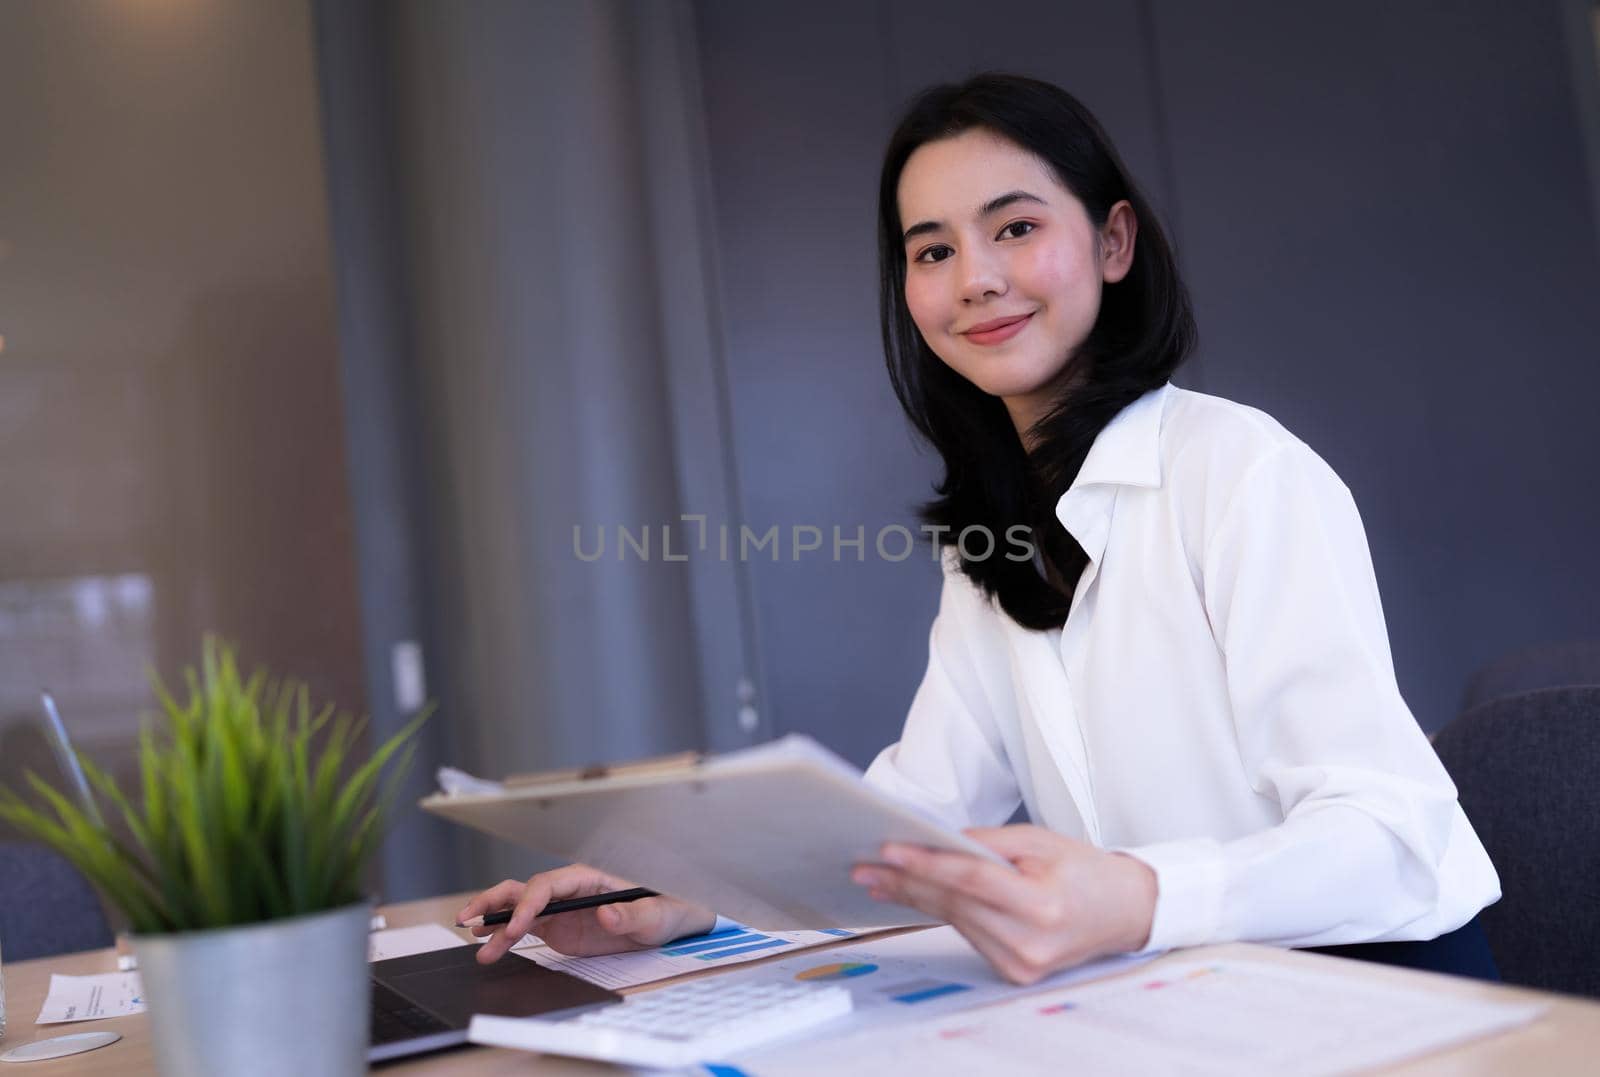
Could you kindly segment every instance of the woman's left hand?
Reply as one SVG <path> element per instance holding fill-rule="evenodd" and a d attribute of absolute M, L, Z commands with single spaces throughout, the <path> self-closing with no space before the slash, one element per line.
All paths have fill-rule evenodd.
<path fill-rule="evenodd" d="M 972 855 L 893 843 L 881 849 L 882 863 L 856 865 L 851 879 L 868 888 L 872 898 L 908 905 L 955 927 L 1009 981 L 1028 985 L 1054 972 L 1106 954 L 1139 950 L 1147 944 L 1158 890 L 1153 869 L 1131 856 L 1105 851 L 1036 826 L 1014 826 L 972 829 L 965 833 L 1012 862 L 1014 871 Z"/>

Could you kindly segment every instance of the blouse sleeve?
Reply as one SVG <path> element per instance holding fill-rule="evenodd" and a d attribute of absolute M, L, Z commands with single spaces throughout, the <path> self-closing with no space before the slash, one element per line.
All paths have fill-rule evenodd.
<path fill-rule="evenodd" d="M 1125 850 L 1156 870 L 1159 894 L 1148 950 L 1235 939 L 1301 946 L 1419 937 L 1406 926 L 1433 913 L 1439 901 L 1443 861 L 1460 813 L 1452 783 L 1399 693 L 1365 534 L 1351 495 L 1330 468 L 1308 448 L 1296 441 L 1273 448 L 1245 473 L 1207 539 L 1201 562 L 1205 607 L 1224 662 L 1241 761 L 1254 791 L 1280 805 L 1282 824 L 1237 840 L 1190 839 Z"/>
<path fill-rule="evenodd" d="M 946 561 L 938 613 L 930 631 L 928 665 L 908 713 L 899 741 L 882 750 L 868 769 L 864 779 L 879 790 L 918 809 L 936 821 L 953 828 L 1003 824 L 1018 807 L 1021 797 L 962 626 L 978 597 L 971 584 Z"/>

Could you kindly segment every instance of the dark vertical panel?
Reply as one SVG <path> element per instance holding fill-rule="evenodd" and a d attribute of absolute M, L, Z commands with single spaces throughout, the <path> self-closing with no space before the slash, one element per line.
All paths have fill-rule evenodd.
<path fill-rule="evenodd" d="M 680 511 L 727 517 L 726 449 L 716 392 L 716 327 L 707 309 L 694 64 L 685 6 L 571 2 L 534 5 L 477 0 L 456 4 L 321 4 L 322 53 L 353 455 L 358 478 L 366 632 L 372 683 L 387 723 L 397 722 L 388 682 L 392 644 L 406 638 L 425 641 L 432 691 L 442 702 L 414 793 L 443 761 L 494 775 L 700 746 L 745 744 L 737 689 L 746 668 L 735 566 L 698 557 L 691 564 L 667 563 L 660 536 L 670 524 L 680 555 L 693 531 L 679 526 Z M 465 862 L 479 881 L 536 867 L 527 853 L 440 828 L 410 813 L 392 840 L 390 887 L 439 888 Z M 574 527 L 606 536 L 606 555 L 592 564 L 575 554 Z M 653 538 L 647 557 L 621 557 L 619 527 Z"/>
<path fill-rule="evenodd" d="M 902 564 L 877 559 L 873 538 L 884 525 L 916 526 L 913 507 L 930 494 L 937 462 L 916 448 L 887 382 L 877 330 L 874 230 L 877 171 L 890 126 L 914 89 L 990 66 L 1035 74 L 1068 85 L 1098 112 L 1159 203 L 1163 196 L 1135 9 L 1118 5 L 1015 3 L 986 6 L 975 34 L 971 9 L 954 3 L 878 4 L 834 2 L 782 7 L 716 0 L 698 5 L 698 33 L 709 136 L 735 449 L 747 523 L 758 532 L 777 524 L 784 546 L 779 564 L 762 554 L 751 562 L 760 650 L 777 729 L 809 731 L 862 762 L 895 737 L 926 659 L 926 630 L 937 598 L 938 572 L 926 546 Z M 824 547 L 793 560 L 792 526 L 820 528 Z M 865 564 L 847 547 L 833 560 L 833 527 L 849 539 L 862 527 L 866 540 Z"/>
<path fill-rule="evenodd" d="M 428 614 L 421 422 L 405 290 L 405 245 L 401 222 L 386 5 L 378 0 L 317 0 L 315 11 L 331 235 L 334 244 L 346 437 L 356 538 L 367 693 L 374 732 L 379 738 L 395 732 L 412 716 L 399 710 L 390 669 L 395 645 L 406 640 L 421 644 L 428 689 L 437 698 L 449 698 L 443 663 L 436 663 L 436 623 Z M 418 811 L 401 809 L 385 841 L 381 868 L 385 900 L 406 900 L 468 885 L 455 856 L 454 827 Z M 432 789 L 436 767 L 453 760 L 449 725 L 459 717 L 447 707 L 423 728 L 413 771 L 397 801 L 407 807 Z"/>
<path fill-rule="evenodd" d="M 1594 343 L 1600 334 L 1600 264 L 1556 5 L 1497 4 L 1296 6 L 1262 2 L 1217 9 L 1158 2 L 1156 18 L 1192 287 L 1197 299 L 1209 390 L 1269 410 L 1328 459 L 1350 485 L 1367 522 L 1402 687 L 1425 728 L 1451 717 L 1465 677 L 1477 663 L 1518 643 L 1596 633 L 1600 583 L 1593 538 L 1600 526 L 1592 463 L 1600 446 L 1592 414 L 1600 383 Z"/>
<path fill-rule="evenodd" d="M 692 8 L 686 0 L 633 5 L 631 38 L 644 166 L 649 178 L 644 191 L 650 223 L 660 334 L 675 455 L 674 470 L 681 509 L 701 521 L 684 521 L 684 543 L 703 698 L 704 747 L 723 751 L 767 739 L 758 655 L 754 643 L 752 597 L 745 565 L 721 556 L 717 523 L 743 518 L 734 477 L 734 452 L 728 432 L 730 412 L 720 318 L 715 308 L 716 253 L 713 247 L 707 149 Z"/>
<path fill-rule="evenodd" d="M 659 529 L 681 513 L 667 352 L 683 339 L 660 318 L 663 296 L 685 293 L 658 288 L 654 247 L 647 153 L 634 60 L 636 28 L 622 3 L 410 3 L 392 6 L 396 138 L 409 324 L 418 377 L 434 585 L 430 605 L 437 627 L 458 765 L 496 775 L 698 747 L 704 736 L 693 583 L 688 566 L 663 560 Z M 533 858 L 499 843 L 478 864 L 481 879 L 527 873 Z M 606 529 L 612 539 L 602 562 L 581 561 L 574 550 L 574 525 Z M 619 526 L 652 528 L 654 553 L 649 559 L 616 558 Z"/>
<path fill-rule="evenodd" d="M 937 569 L 924 549 L 902 564 L 876 563 L 871 545 L 878 528 L 897 522 L 915 527 L 910 507 L 928 491 L 933 466 L 913 446 L 886 380 L 876 334 L 874 225 L 876 173 L 890 118 L 883 21 L 873 5 L 833 2 L 786 8 L 730 2 L 698 4 L 698 34 L 711 162 L 735 454 L 746 522 L 757 534 L 778 526 L 783 549 L 778 564 L 757 553 L 750 564 L 761 658 L 775 731 L 805 730 L 861 761 L 893 737 L 925 657 L 925 631 L 936 599 Z M 814 526 L 824 533 L 824 548 L 791 561 L 793 526 Z M 866 564 L 846 547 L 838 564 L 831 559 L 834 526 L 848 539 L 863 527 L 868 544 Z"/>

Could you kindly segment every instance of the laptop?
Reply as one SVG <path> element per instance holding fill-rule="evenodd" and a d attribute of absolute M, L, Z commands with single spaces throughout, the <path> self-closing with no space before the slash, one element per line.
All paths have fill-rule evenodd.
<path fill-rule="evenodd" d="M 623 996 L 564 972 L 556 971 L 511 953 L 490 966 L 476 962 L 476 945 L 464 945 L 372 963 L 371 1044 L 367 1060 L 375 1063 L 467 1043 L 467 1029 L 474 1014 L 526 1017 L 620 1002 Z"/>
<path fill-rule="evenodd" d="M 477 945 L 464 945 L 370 963 L 372 991 L 369 1062 L 385 1061 L 464 1044 L 473 1014 L 525 1017 L 621 1002 L 623 996 L 566 973 L 547 968 L 512 954 L 487 967 L 476 962 Z M 53 697 L 41 692 L 47 737 L 78 801 L 98 821 L 98 809 Z"/>

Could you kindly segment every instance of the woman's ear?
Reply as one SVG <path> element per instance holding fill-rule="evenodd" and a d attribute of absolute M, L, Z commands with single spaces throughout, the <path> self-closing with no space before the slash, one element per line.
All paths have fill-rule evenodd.
<path fill-rule="evenodd" d="M 1126 276 L 1132 264 L 1138 223 L 1130 202 L 1122 199 L 1112 206 L 1099 233 L 1103 281 L 1108 284 L 1118 282 Z"/>

